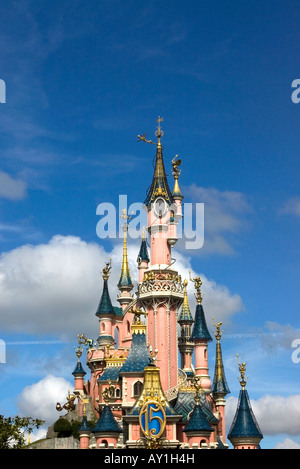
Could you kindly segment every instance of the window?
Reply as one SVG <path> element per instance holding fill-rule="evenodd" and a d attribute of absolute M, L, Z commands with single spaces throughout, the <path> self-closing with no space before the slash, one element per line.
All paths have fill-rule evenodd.
<path fill-rule="evenodd" d="M 134 384 L 133 389 L 133 396 L 134 398 L 138 398 L 140 395 L 142 391 L 143 385 L 143 383 L 139 381 L 138 381 Z"/>

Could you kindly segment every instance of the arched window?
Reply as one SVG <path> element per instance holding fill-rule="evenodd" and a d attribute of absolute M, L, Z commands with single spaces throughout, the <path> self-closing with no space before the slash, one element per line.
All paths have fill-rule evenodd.
<path fill-rule="evenodd" d="M 115 349 L 118 349 L 119 345 L 119 329 L 116 325 L 114 333 L 114 343 Z"/>
<path fill-rule="evenodd" d="M 133 396 L 134 398 L 138 398 L 140 395 L 142 391 L 143 385 L 143 383 L 139 381 L 135 382 L 135 383 L 133 387 Z"/>
<path fill-rule="evenodd" d="M 108 448 L 108 444 L 107 440 L 103 440 L 102 439 L 101 444 L 104 444 L 105 448 Z"/>
<path fill-rule="evenodd" d="M 127 319 L 127 334 L 129 335 L 131 331 L 130 323 Z"/>

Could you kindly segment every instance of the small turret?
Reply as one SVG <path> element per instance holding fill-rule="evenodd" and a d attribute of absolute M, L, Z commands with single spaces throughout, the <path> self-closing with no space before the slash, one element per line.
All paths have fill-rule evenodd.
<path fill-rule="evenodd" d="M 181 330 L 181 334 L 178 340 L 178 344 L 181 355 L 181 367 L 186 374 L 187 371 L 191 372 L 192 357 L 194 349 L 194 343 L 191 337 L 191 328 L 194 321 L 191 312 L 188 300 L 187 289 L 188 281 L 186 280 L 184 281 L 185 289 L 184 294 L 184 298 L 180 314 L 178 320 Z"/>
<path fill-rule="evenodd" d="M 126 208 L 124 209 L 121 216 L 124 220 L 123 229 L 124 234 L 123 251 L 122 264 L 120 277 L 117 285 L 121 293 L 119 294 L 117 299 L 121 306 L 121 307 L 125 308 L 132 300 L 132 296 L 130 292 L 134 286 L 130 274 L 128 261 L 127 246 L 127 242 L 128 222 L 131 217 L 127 216 Z"/>
<path fill-rule="evenodd" d="M 214 324 L 216 330 L 214 333 L 217 341 L 216 348 L 216 357 L 214 378 L 212 388 L 213 396 L 215 400 L 216 406 L 219 416 L 218 435 L 222 442 L 222 444 L 225 444 L 226 433 L 225 422 L 225 406 L 226 404 L 225 397 L 230 391 L 226 380 L 223 363 L 221 346 L 220 342 L 222 334 L 220 328 L 223 322 L 218 322 L 220 323 Z"/>
<path fill-rule="evenodd" d="M 192 334 L 192 338 L 194 342 L 195 346 L 195 370 L 197 376 L 201 377 L 202 386 L 205 392 L 210 392 L 211 388 L 211 383 L 209 375 L 208 360 L 207 348 L 208 344 L 212 339 L 207 327 L 204 311 L 202 304 L 203 295 L 201 292 L 201 288 L 202 282 L 199 276 L 194 278 L 195 279 L 191 279 L 195 285 L 196 292 L 195 296 L 197 301 L 194 324 Z"/>
<path fill-rule="evenodd" d="M 238 361 L 239 365 L 240 377 L 239 379 L 241 386 L 236 414 L 234 418 L 228 435 L 228 438 L 234 447 L 234 449 L 259 449 L 259 444 L 263 436 L 260 429 L 253 412 L 247 390 L 245 388 L 247 382 L 247 378 L 245 378 L 245 373 L 246 367 L 245 363 L 240 364 Z"/>
<path fill-rule="evenodd" d="M 101 447 L 111 447 L 115 448 L 117 444 L 120 435 L 123 431 L 119 424 L 116 420 L 112 413 L 111 408 L 109 405 L 109 393 L 107 387 L 103 392 L 103 397 L 105 401 L 105 405 L 103 409 L 100 417 L 97 422 L 95 426 L 91 431 L 95 436 L 97 448 L 101 445 Z"/>
<path fill-rule="evenodd" d="M 208 422 L 200 404 L 200 393 L 203 392 L 202 388 L 198 385 L 195 384 L 196 389 L 195 402 L 195 406 L 191 414 L 188 422 L 183 431 L 186 435 L 191 448 L 203 446 L 203 442 L 208 447 L 210 436 L 214 430 Z"/>
<path fill-rule="evenodd" d="M 144 273 L 145 271 L 148 267 L 150 260 L 148 252 L 147 243 L 145 237 L 144 229 L 143 231 L 142 240 L 137 260 L 139 272 L 139 282 L 142 282 L 144 278 Z"/>
<path fill-rule="evenodd" d="M 102 294 L 96 314 L 99 319 L 100 327 L 100 334 L 98 338 L 98 342 L 100 346 L 107 345 L 114 345 L 114 339 L 112 335 L 112 326 L 113 320 L 115 316 L 115 310 L 111 302 L 108 286 L 108 281 L 111 269 L 111 261 L 105 264 L 106 265 L 102 272 L 103 282 L 103 289 Z"/>
<path fill-rule="evenodd" d="M 83 392 L 83 380 L 86 373 L 83 368 L 80 359 L 83 352 L 83 350 L 81 346 L 81 339 L 79 335 L 78 337 L 79 341 L 79 345 L 77 349 L 75 347 L 75 350 L 78 360 L 75 368 L 72 374 L 74 374 L 73 375 L 75 379 L 75 391 L 82 392 Z"/>

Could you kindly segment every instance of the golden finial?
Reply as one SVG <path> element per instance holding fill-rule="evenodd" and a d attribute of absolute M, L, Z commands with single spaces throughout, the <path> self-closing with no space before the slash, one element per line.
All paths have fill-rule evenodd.
<path fill-rule="evenodd" d="M 178 156 L 177 154 L 173 159 L 172 162 L 173 171 L 172 174 L 174 178 L 174 179 L 178 179 L 180 174 L 181 174 L 181 170 L 178 169 L 178 168 L 181 164 L 181 159 L 175 161 Z"/>
<path fill-rule="evenodd" d="M 160 139 L 163 135 L 164 133 L 161 129 L 161 128 L 160 124 L 163 120 L 164 119 L 159 116 L 157 120 L 158 126 L 156 131 L 155 134 L 159 141 L 160 144 Z"/>
<path fill-rule="evenodd" d="M 155 348 L 154 353 L 152 347 L 149 343 L 148 347 L 149 349 L 150 361 L 151 365 L 155 365 L 156 366 L 155 362 L 157 361 L 157 358 L 158 350 L 156 349 Z"/>
<path fill-rule="evenodd" d="M 136 324 L 141 324 L 141 315 L 145 315 L 146 317 L 147 313 L 139 308 L 137 308 L 133 311 L 134 313 L 134 318 L 133 323 Z"/>
<path fill-rule="evenodd" d="M 214 332 L 214 334 L 216 338 L 217 341 L 220 341 L 221 337 L 223 333 L 223 331 L 220 331 L 220 327 L 222 324 L 222 322 L 220 322 L 216 324 L 214 321 L 214 317 L 212 317 L 213 323 L 216 328 L 216 332 Z"/>
<path fill-rule="evenodd" d="M 87 339 L 83 333 L 81 335 L 79 334 L 77 335 L 78 339 L 78 344 L 79 344 L 77 348 L 74 346 L 75 352 L 78 358 L 78 361 L 80 361 L 80 358 L 83 352 L 82 344 L 87 346 L 87 345 L 91 346 L 93 342 L 92 339 Z"/>
<path fill-rule="evenodd" d="M 107 265 L 103 268 L 102 272 L 102 276 L 104 280 L 108 280 L 110 275 L 111 267 L 112 269 L 111 264 L 111 259 L 110 257 L 110 261 L 105 264 Z"/>
<path fill-rule="evenodd" d="M 122 215 L 120 215 L 120 219 L 121 217 L 124 221 L 124 225 L 123 223 L 122 228 L 125 234 L 128 230 L 128 223 L 132 217 L 134 213 L 133 211 L 129 217 L 127 214 L 127 210 L 124 208 L 122 211 Z"/>
<path fill-rule="evenodd" d="M 198 304 L 202 304 L 201 303 L 203 299 L 203 295 L 201 292 L 202 280 L 201 282 L 200 276 L 196 277 L 193 280 L 191 277 L 191 271 L 189 271 L 190 275 L 190 280 L 194 283 L 196 291 L 195 297 L 197 301 Z"/>
<path fill-rule="evenodd" d="M 236 354 L 239 367 L 240 375 L 240 377 L 238 377 L 240 383 L 243 390 L 244 390 L 248 379 L 248 378 L 249 377 L 245 378 L 246 365 L 247 364 L 243 363 L 240 364 L 238 356 L 238 354 Z"/>
<path fill-rule="evenodd" d="M 192 383 L 196 391 L 196 393 L 194 399 L 197 405 L 199 404 L 203 390 L 201 383 L 201 378 L 195 374 L 194 375 L 192 379 Z"/>

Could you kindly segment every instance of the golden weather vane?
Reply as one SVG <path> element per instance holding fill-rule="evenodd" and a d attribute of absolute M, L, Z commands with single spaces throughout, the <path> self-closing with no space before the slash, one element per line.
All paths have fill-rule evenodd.
<path fill-rule="evenodd" d="M 132 215 L 127 215 L 127 211 L 124 207 L 124 209 L 122 209 L 122 215 L 120 215 L 120 219 L 121 217 L 124 221 L 123 225 L 122 226 L 124 232 L 127 232 L 128 230 L 128 223 L 131 219 L 134 213 L 133 211 L 131 214 Z"/>
<path fill-rule="evenodd" d="M 172 163 L 173 170 L 172 174 L 174 178 L 174 179 L 178 179 L 180 174 L 181 174 L 181 170 L 178 169 L 178 168 L 181 164 L 181 159 L 177 160 L 175 159 L 178 158 L 178 155 L 177 155 L 173 158 Z"/>
<path fill-rule="evenodd" d="M 201 303 L 203 299 L 203 293 L 202 295 L 201 290 L 202 282 L 200 276 L 198 276 L 194 278 L 191 277 L 191 271 L 189 271 L 190 277 L 190 282 L 191 280 L 194 284 L 196 290 L 195 297 L 197 301 L 198 304 L 202 304 Z"/>
<path fill-rule="evenodd" d="M 102 276 L 104 280 L 108 280 L 112 266 L 111 265 L 111 259 L 110 257 L 110 261 L 106 263 L 106 264 L 102 271 Z"/>
<path fill-rule="evenodd" d="M 238 354 L 236 354 L 239 367 L 240 375 L 240 377 L 238 377 L 240 383 L 243 390 L 244 390 L 248 379 L 248 378 L 249 377 L 245 378 L 246 367 L 246 363 L 242 363 L 240 364 L 238 356 Z"/>
<path fill-rule="evenodd" d="M 160 124 L 163 120 L 164 119 L 159 116 L 157 120 L 158 126 L 156 131 L 155 134 L 159 141 L 160 143 L 160 138 L 162 137 L 164 133 L 161 128 Z M 151 140 L 147 140 L 146 135 L 147 137 L 147 133 L 145 133 L 141 135 L 138 135 L 138 140 L 141 141 L 152 144 L 156 144 L 156 142 L 154 142 Z"/>
<path fill-rule="evenodd" d="M 214 320 L 214 317 L 212 317 L 213 323 L 216 328 L 216 332 L 214 332 L 214 334 L 215 336 L 218 341 L 220 340 L 223 333 L 223 331 L 220 331 L 220 327 L 222 324 L 222 322 L 218 322 L 217 325 Z"/>

